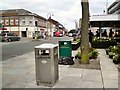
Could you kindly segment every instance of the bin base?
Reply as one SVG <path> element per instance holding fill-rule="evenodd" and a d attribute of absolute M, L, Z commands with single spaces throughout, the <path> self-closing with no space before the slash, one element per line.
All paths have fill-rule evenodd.
<path fill-rule="evenodd" d="M 49 82 L 42 82 L 38 81 L 35 83 L 39 86 L 44 86 L 53 87 L 56 83 L 58 80 L 56 80 L 56 81 L 52 83 L 53 82 L 49 83 L 51 82 L 47 83 Z"/>

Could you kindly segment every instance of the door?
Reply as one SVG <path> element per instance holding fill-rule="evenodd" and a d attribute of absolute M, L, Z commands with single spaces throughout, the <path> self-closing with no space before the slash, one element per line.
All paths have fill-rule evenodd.
<path fill-rule="evenodd" d="M 26 31 L 22 31 L 22 33 L 21 31 L 22 37 L 27 37 L 27 32 Z"/>

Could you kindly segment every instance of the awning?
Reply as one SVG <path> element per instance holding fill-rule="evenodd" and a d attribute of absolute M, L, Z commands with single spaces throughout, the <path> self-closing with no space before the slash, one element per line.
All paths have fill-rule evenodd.
<path fill-rule="evenodd" d="M 92 27 L 101 27 L 99 26 L 104 27 L 120 27 L 120 23 L 119 25 L 120 21 L 91 21 L 90 24 Z"/>
<path fill-rule="evenodd" d="M 7 28 L 0 28 L 0 30 L 7 30 Z"/>
<path fill-rule="evenodd" d="M 119 25 L 120 21 L 120 17 L 119 19 L 120 15 L 120 14 L 109 14 L 107 15 L 94 15 L 90 17 L 90 25 L 93 27 L 120 27 L 120 23 Z"/>

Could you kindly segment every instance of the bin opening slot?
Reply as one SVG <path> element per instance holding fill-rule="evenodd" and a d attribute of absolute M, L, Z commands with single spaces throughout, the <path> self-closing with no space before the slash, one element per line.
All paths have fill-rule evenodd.
<path fill-rule="evenodd" d="M 49 50 L 41 50 L 40 53 L 40 55 L 49 55 L 50 54 Z"/>
<path fill-rule="evenodd" d="M 61 45 L 63 45 L 63 46 L 68 44 L 66 43 L 68 42 L 62 42 Z"/>

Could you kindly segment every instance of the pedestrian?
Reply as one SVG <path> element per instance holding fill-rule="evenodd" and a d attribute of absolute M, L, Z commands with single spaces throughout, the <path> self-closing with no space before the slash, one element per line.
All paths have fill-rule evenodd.
<path fill-rule="evenodd" d="M 109 36 L 109 38 L 112 38 L 114 34 L 115 33 L 111 30 L 113 29 L 110 29 Z"/>
<path fill-rule="evenodd" d="M 92 40 L 94 36 L 93 31 L 92 33 L 90 29 L 89 31 L 89 42 L 92 43 Z"/>
<path fill-rule="evenodd" d="M 116 30 L 114 34 L 114 37 L 118 37 L 118 30 Z"/>
<path fill-rule="evenodd" d="M 99 31 L 96 31 L 96 36 L 95 34 L 96 37 L 100 37 L 100 35 Z"/>
<path fill-rule="evenodd" d="M 102 34 L 103 37 L 108 37 L 106 30 L 104 30 L 104 32 Z"/>
<path fill-rule="evenodd" d="M 44 33 L 44 37 L 46 40 L 47 36 L 47 32 Z"/>

